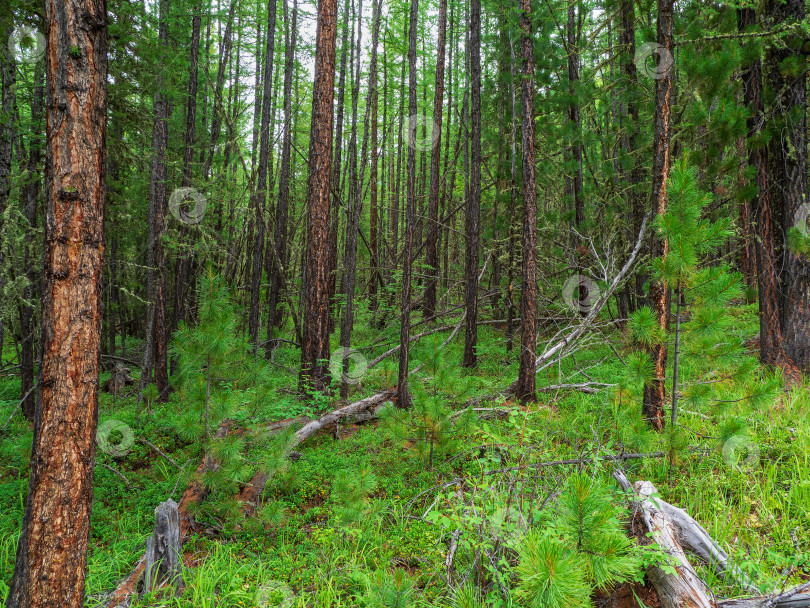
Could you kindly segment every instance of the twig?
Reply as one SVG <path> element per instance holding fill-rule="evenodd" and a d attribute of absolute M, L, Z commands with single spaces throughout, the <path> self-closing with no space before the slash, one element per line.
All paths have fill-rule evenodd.
<path fill-rule="evenodd" d="M 128 479 L 119 471 L 113 467 L 104 463 L 100 463 L 102 467 L 103 467 L 116 475 L 124 481 L 127 488 L 130 488 L 130 483 Z"/>

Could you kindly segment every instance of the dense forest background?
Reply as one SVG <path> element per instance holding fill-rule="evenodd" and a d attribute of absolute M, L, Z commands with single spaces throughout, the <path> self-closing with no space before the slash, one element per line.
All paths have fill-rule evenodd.
<path fill-rule="evenodd" d="M 717 597 L 755 596 L 796 586 L 784 607 L 810 606 L 807 590 L 810 517 L 810 441 L 806 376 L 810 368 L 810 239 L 807 150 L 807 10 L 805 0 L 720 3 L 703 0 L 429 0 L 389 3 L 378 0 L 67 0 L 63 3 L 8 0 L 0 16 L 2 85 L 0 137 L 0 494 L 0 607 L 123 605 L 138 594 L 140 605 L 486 606 L 687 606 L 659 589 L 660 577 L 685 577 L 684 588 L 701 589 L 693 606 L 723 606 Z M 654 481 L 665 499 L 687 510 L 718 550 L 690 579 L 666 561 L 672 554 L 646 519 L 653 545 L 634 526 L 646 495 L 624 475 Z M 154 508 L 172 496 L 179 559 L 159 559 L 160 585 L 132 569 L 152 529 Z M 183 574 L 174 598 L 164 584 Z"/>

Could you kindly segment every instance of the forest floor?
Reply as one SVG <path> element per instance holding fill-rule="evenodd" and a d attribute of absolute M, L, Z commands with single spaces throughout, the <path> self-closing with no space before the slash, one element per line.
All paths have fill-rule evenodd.
<path fill-rule="evenodd" d="M 450 574 L 454 585 L 465 579 L 489 582 L 487 605 L 522 605 L 516 589 L 516 554 L 496 529 L 521 537 L 526 526 L 497 520 L 506 496 L 515 496 L 530 523 L 575 469 L 609 481 L 611 464 L 594 457 L 621 452 L 649 453 L 672 450 L 673 458 L 652 457 L 626 461 L 623 466 L 629 480 L 651 480 L 665 500 L 694 516 L 764 592 L 810 579 L 810 393 L 805 386 L 755 405 L 744 399 L 682 401 L 677 435 L 653 433 L 640 419 L 639 392 L 612 387 L 590 394 L 569 390 L 541 393 L 539 403 L 526 408 L 500 401 L 475 403 L 478 409 L 497 408 L 508 412 L 479 411 L 469 427 L 446 427 L 430 467 L 425 446 L 414 440 L 401 441 L 376 420 L 342 424 L 336 433 L 322 433 L 295 448 L 302 455 L 268 481 L 257 517 L 223 520 L 228 506 L 196 511 L 198 531 L 184 547 L 184 594 L 178 598 L 150 594 L 139 599 L 138 606 L 314 606 L 320 608 L 383 604 L 386 588 L 410 588 L 412 606 L 463 605 L 449 593 L 447 559 L 453 537 L 460 538 Z M 98 450 L 87 582 L 87 606 L 98 606 L 137 563 L 153 526 L 155 506 L 170 497 L 178 500 L 189 477 L 140 439 L 147 440 L 185 470 L 193 472 L 203 455 L 198 443 L 185 441 L 170 423 L 185 406 L 173 395 L 167 404 L 150 404 L 137 420 L 135 385 L 118 397 L 100 392 L 100 422 L 117 419 L 132 429 L 134 442 L 122 456 Z M 507 386 L 517 374 L 517 350 L 506 353 L 502 329 L 483 325 L 479 335 L 479 367 L 472 373 L 460 367 L 462 340 L 457 338 L 443 352 L 445 374 L 440 384 L 427 372 L 412 376 L 454 409 Z M 0 608 L 10 583 L 26 493 L 31 432 L 18 413 L 0 433 Z M 275 390 L 260 406 L 239 409 L 235 421 L 246 428 L 302 414 L 312 416 L 337 408 L 336 397 L 308 406 L 294 397 L 298 351 L 285 343 L 275 352 Z M 597 340 L 538 376 L 538 388 L 559 383 L 598 382 L 614 385 L 628 374 L 619 355 L 629 340 L 616 329 L 608 342 Z M 350 397 L 350 401 L 395 384 L 395 361 L 368 370 Z M 638 586 L 594 595 L 596 605 L 633 606 L 655 603 L 655 598 Z M 4 424 L 18 404 L 19 379 L 0 375 L 0 424 Z M 757 334 L 756 305 L 740 305 L 733 307 L 734 330 L 750 340 Z M 681 363 L 681 380 L 686 383 L 723 376 L 685 353 Z M 716 594 L 728 597 L 744 595 L 743 590 L 719 580 L 709 568 L 697 569 Z M 249 476 L 262 456 L 263 442 L 248 441 L 243 461 Z M 379 337 L 361 313 L 353 341 L 362 346 Z M 539 462 L 581 458 L 582 463 L 537 467 Z M 770 374 L 757 366 L 750 387 Z M 412 350 L 412 362 L 420 361 L 425 347 L 421 343 Z M 496 565 L 475 555 L 501 555 Z M 452 499 L 462 486 L 470 501 Z M 755 351 L 739 355 L 755 359 Z M 388 341 L 396 343 L 394 328 Z"/>

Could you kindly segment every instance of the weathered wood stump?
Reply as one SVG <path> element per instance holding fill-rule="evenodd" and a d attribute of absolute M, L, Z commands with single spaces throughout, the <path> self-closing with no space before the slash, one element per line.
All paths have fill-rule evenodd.
<path fill-rule="evenodd" d="M 155 513 L 155 525 L 153 534 L 147 541 L 145 572 L 145 589 L 148 593 L 154 587 L 160 587 L 164 580 L 175 587 L 175 592 L 179 593 L 182 583 L 182 572 L 180 530 L 180 517 L 177 503 L 170 499 L 156 506 Z"/>

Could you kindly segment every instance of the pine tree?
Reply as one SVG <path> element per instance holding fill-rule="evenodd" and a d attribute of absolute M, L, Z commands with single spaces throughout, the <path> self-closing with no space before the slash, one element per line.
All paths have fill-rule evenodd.
<path fill-rule="evenodd" d="M 457 438 L 463 434 L 471 422 L 471 412 L 467 410 L 456 416 L 443 391 L 447 391 L 457 397 L 467 391 L 465 386 L 459 384 L 457 379 L 451 376 L 449 368 L 444 362 L 441 339 L 434 334 L 427 342 L 423 357 L 424 369 L 430 379 L 427 384 L 419 383 L 412 386 L 413 405 L 411 410 L 405 411 L 389 406 L 380 411 L 380 418 L 383 425 L 397 439 L 413 442 L 421 457 L 427 458 L 428 466 L 432 468 L 435 456 L 451 450 Z"/>

